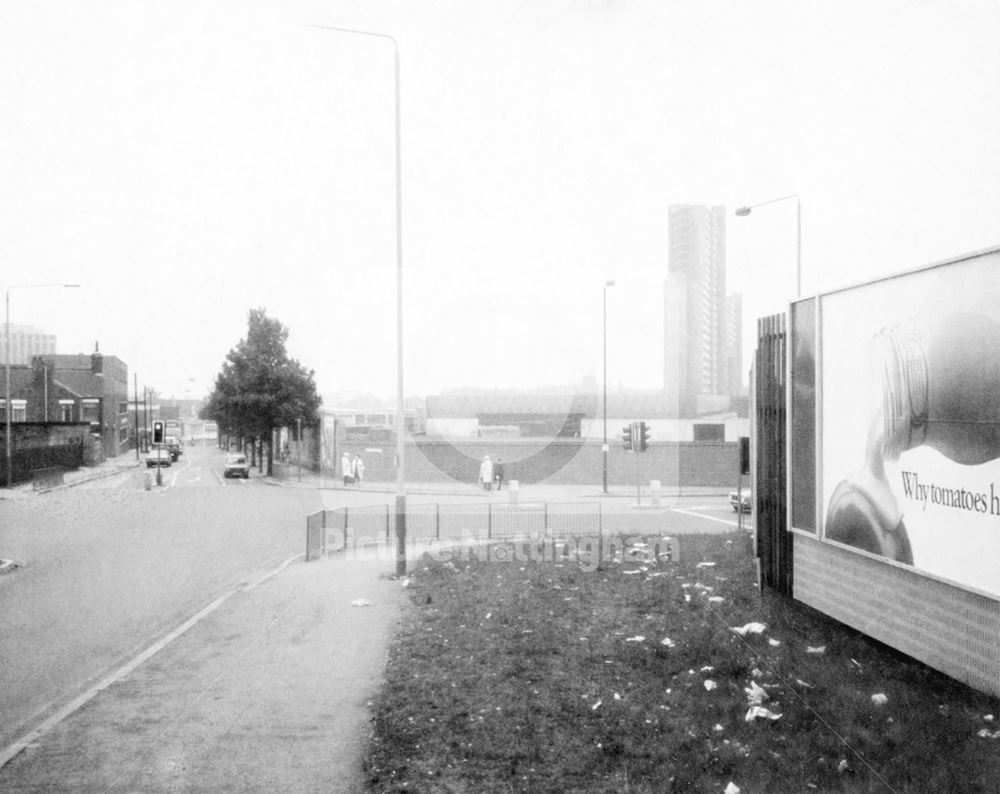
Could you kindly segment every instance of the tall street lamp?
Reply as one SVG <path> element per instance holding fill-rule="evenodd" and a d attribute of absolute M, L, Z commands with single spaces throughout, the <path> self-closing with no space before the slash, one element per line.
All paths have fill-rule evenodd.
<path fill-rule="evenodd" d="M 736 216 L 744 217 L 751 214 L 752 209 L 769 204 L 792 199 L 796 200 L 797 244 L 796 271 L 796 297 L 801 297 L 801 244 L 802 240 L 801 231 L 801 203 L 798 194 L 791 194 L 752 205 L 740 207 L 734 211 Z"/>
<path fill-rule="evenodd" d="M 400 576 L 406 574 L 406 503 L 404 465 L 404 436 L 405 432 L 403 374 L 403 270 L 402 237 L 402 194 L 401 115 L 400 68 L 399 47 L 395 38 L 388 34 L 364 30 L 321 25 L 310 25 L 309 27 L 341 33 L 373 37 L 389 41 L 393 45 L 394 61 L 395 164 L 396 212 L 396 267 L 397 271 L 396 298 L 397 332 L 397 399 L 395 423 L 396 429 L 396 483 L 395 512 L 397 540 L 396 574 Z"/>
<path fill-rule="evenodd" d="M 26 284 L 24 285 L 12 285 L 7 288 L 5 294 L 5 400 L 4 404 L 5 412 L 5 446 L 6 486 L 11 488 L 12 482 L 12 409 L 10 376 L 11 356 L 10 301 L 10 291 L 16 289 L 41 288 L 49 287 L 78 288 L 80 284 Z"/>
<path fill-rule="evenodd" d="M 602 447 L 603 463 L 603 493 L 608 494 L 608 454 L 609 450 L 607 436 L 607 288 L 615 286 L 615 280 L 607 280 L 603 289 L 603 376 L 602 380 L 603 388 L 603 443 Z"/>

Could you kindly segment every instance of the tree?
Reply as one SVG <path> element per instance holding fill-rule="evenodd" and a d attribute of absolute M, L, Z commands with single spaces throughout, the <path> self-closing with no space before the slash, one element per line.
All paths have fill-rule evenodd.
<path fill-rule="evenodd" d="M 294 426 L 299 419 L 303 425 L 317 424 L 321 400 L 316 391 L 312 370 L 308 370 L 296 360 L 289 358 L 285 345 L 289 331 L 279 320 L 267 317 L 265 308 L 249 310 L 248 334 L 229 353 L 217 377 L 214 390 L 208 399 L 204 415 L 215 420 L 221 432 L 246 438 L 265 440 L 268 448 L 267 471 L 270 476 L 273 461 L 272 438 L 276 428 Z"/>

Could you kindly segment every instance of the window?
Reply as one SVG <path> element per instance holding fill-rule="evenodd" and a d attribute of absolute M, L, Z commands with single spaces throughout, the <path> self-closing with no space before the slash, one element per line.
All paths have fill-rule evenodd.
<path fill-rule="evenodd" d="M 84 399 L 82 402 L 82 412 L 81 417 L 82 421 L 95 422 L 100 422 L 100 401 L 97 399 Z"/>
<path fill-rule="evenodd" d="M 26 413 L 26 400 L 11 400 L 12 409 L 11 422 L 24 422 L 27 420 Z"/>
<path fill-rule="evenodd" d="M 60 421 L 65 422 L 73 422 L 73 416 L 74 400 L 59 400 Z"/>

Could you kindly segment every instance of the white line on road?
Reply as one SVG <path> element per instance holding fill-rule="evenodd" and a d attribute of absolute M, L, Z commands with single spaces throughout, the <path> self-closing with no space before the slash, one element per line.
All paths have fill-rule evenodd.
<path fill-rule="evenodd" d="M 739 527 L 739 523 L 736 521 L 706 515 L 701 513 L 693 512 L 689 510 L 672 508 L 672 512 L 680 513 L 697 517 L 707 520 L 725 524 L 730 526 Z"/>
<path fill-rule="evenodd" d="M 232 587 L 199 612 L 145 650 L 60 709 L 23 737 L 2 750 L 0 754 L 0 767 L 4 766 L 21 752 L 39 740 L 47 733 L 95 697 L 102 691 L 124 678 L 164 648 L 218 608 L 234 594 L 251 590 L 284 570 L 289 564 L 304 555 L 299 554 L 286 559 L 276 568 L 251 583 Z"/>

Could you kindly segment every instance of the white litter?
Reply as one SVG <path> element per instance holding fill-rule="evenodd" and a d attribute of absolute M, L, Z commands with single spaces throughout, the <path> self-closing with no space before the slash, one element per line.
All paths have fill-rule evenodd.
<path fill-rule="evenodd" d="M 370 601 L 363 598 L 359 598 L 351 601 L 351 606 L 356 607 L 363 607 L 370 606 Z"/>
<path fill-rule="evenodd" d="M 781 641 L 774 638 L 769 638 L 768 642 L 770 646 L 775 647 L 779 646 L 781 645 Z"/>
<path fill-rule="evenodd" d="M 744 637 L 748 634 L 760 634 L 766 629 L 766 625 L 758 622 L 750 622 L 741 627 L 730 627 L 732 631 Z"/>
<path fill-rule="evenodd" d="M 703 682 L 704 686 L 707 691 L 711 691 L 717 688 L 717 683 L 710 679 L 708 679 Z"/>
<path fill-rule="evenodd" d="M 723 794 L 740 794 L 741 790 L 737 785 L 731 781 L 727 785 Z"/>
<path fill-rule="evenodd" d="M 675 647 L 676 645 L 674 641 L 668 637 L 664 637 L 660 642 L 660 644 L 666 647 L 671 648 Z"/>
<path fill-rule="evenodd" d="M 825 645 L 823 646 L 808 646 L 806 649 L 806 653 L 820 655 L 825 653 Z"/>
<path fill-rule="evenodd" d="M 783 715 L 777 714 L 762 706 L 758 705 L 752 705 L 745 716 L 745 722 L 752 722 L 758 718 L 765 718 L 773 721 L 778 719 Z"/>
<path fill-rule="evenodd" d="M 720 603 L 724 602 L 724 598 L 720 596 L 712 596 L 708 598 L 708 601 L 712 603 Z"/>
<path fill-rule="evenodd" d="M 592 710 L 592 711 L 596 711 L 602 704 L 603 700 L 599 700 L 591 706 Z"/>
<path fill-rule="evenodd" d="M 884 705 L 889 701 L 886 695 L 882 693 L 876 693 L 871 696 L 871 700 L 875 705 L 880 706 Z"/>
<path fill-rule="evenodd" d="M 769 698 L 769 695 L 765 689 L 757 684 L 755 681 L 751 681 L 749 686 L 744 690 L 747 694 L 749 705 L 758 705 Z"/>
<path fill-rule="evenodd" d="M 1000 738 L 1000 730 L 996 731 L 990 731 L 988 728 L 984 728 L 977 732 L 977 736 L 981 738 L 994 739 L 994 740 Z"/>
<path fill-rule="evenodd" d="M 638 635 L 625 639 L 626 642 L 641 642 L 645 641 L 645 637 L 642 635 Z"/>
<path fill-rule="evenodd" d="M 697 564 L 695 568 L 708 568 L 715 567 L 716 563 L 708 561 L 704 561 Z"/>

